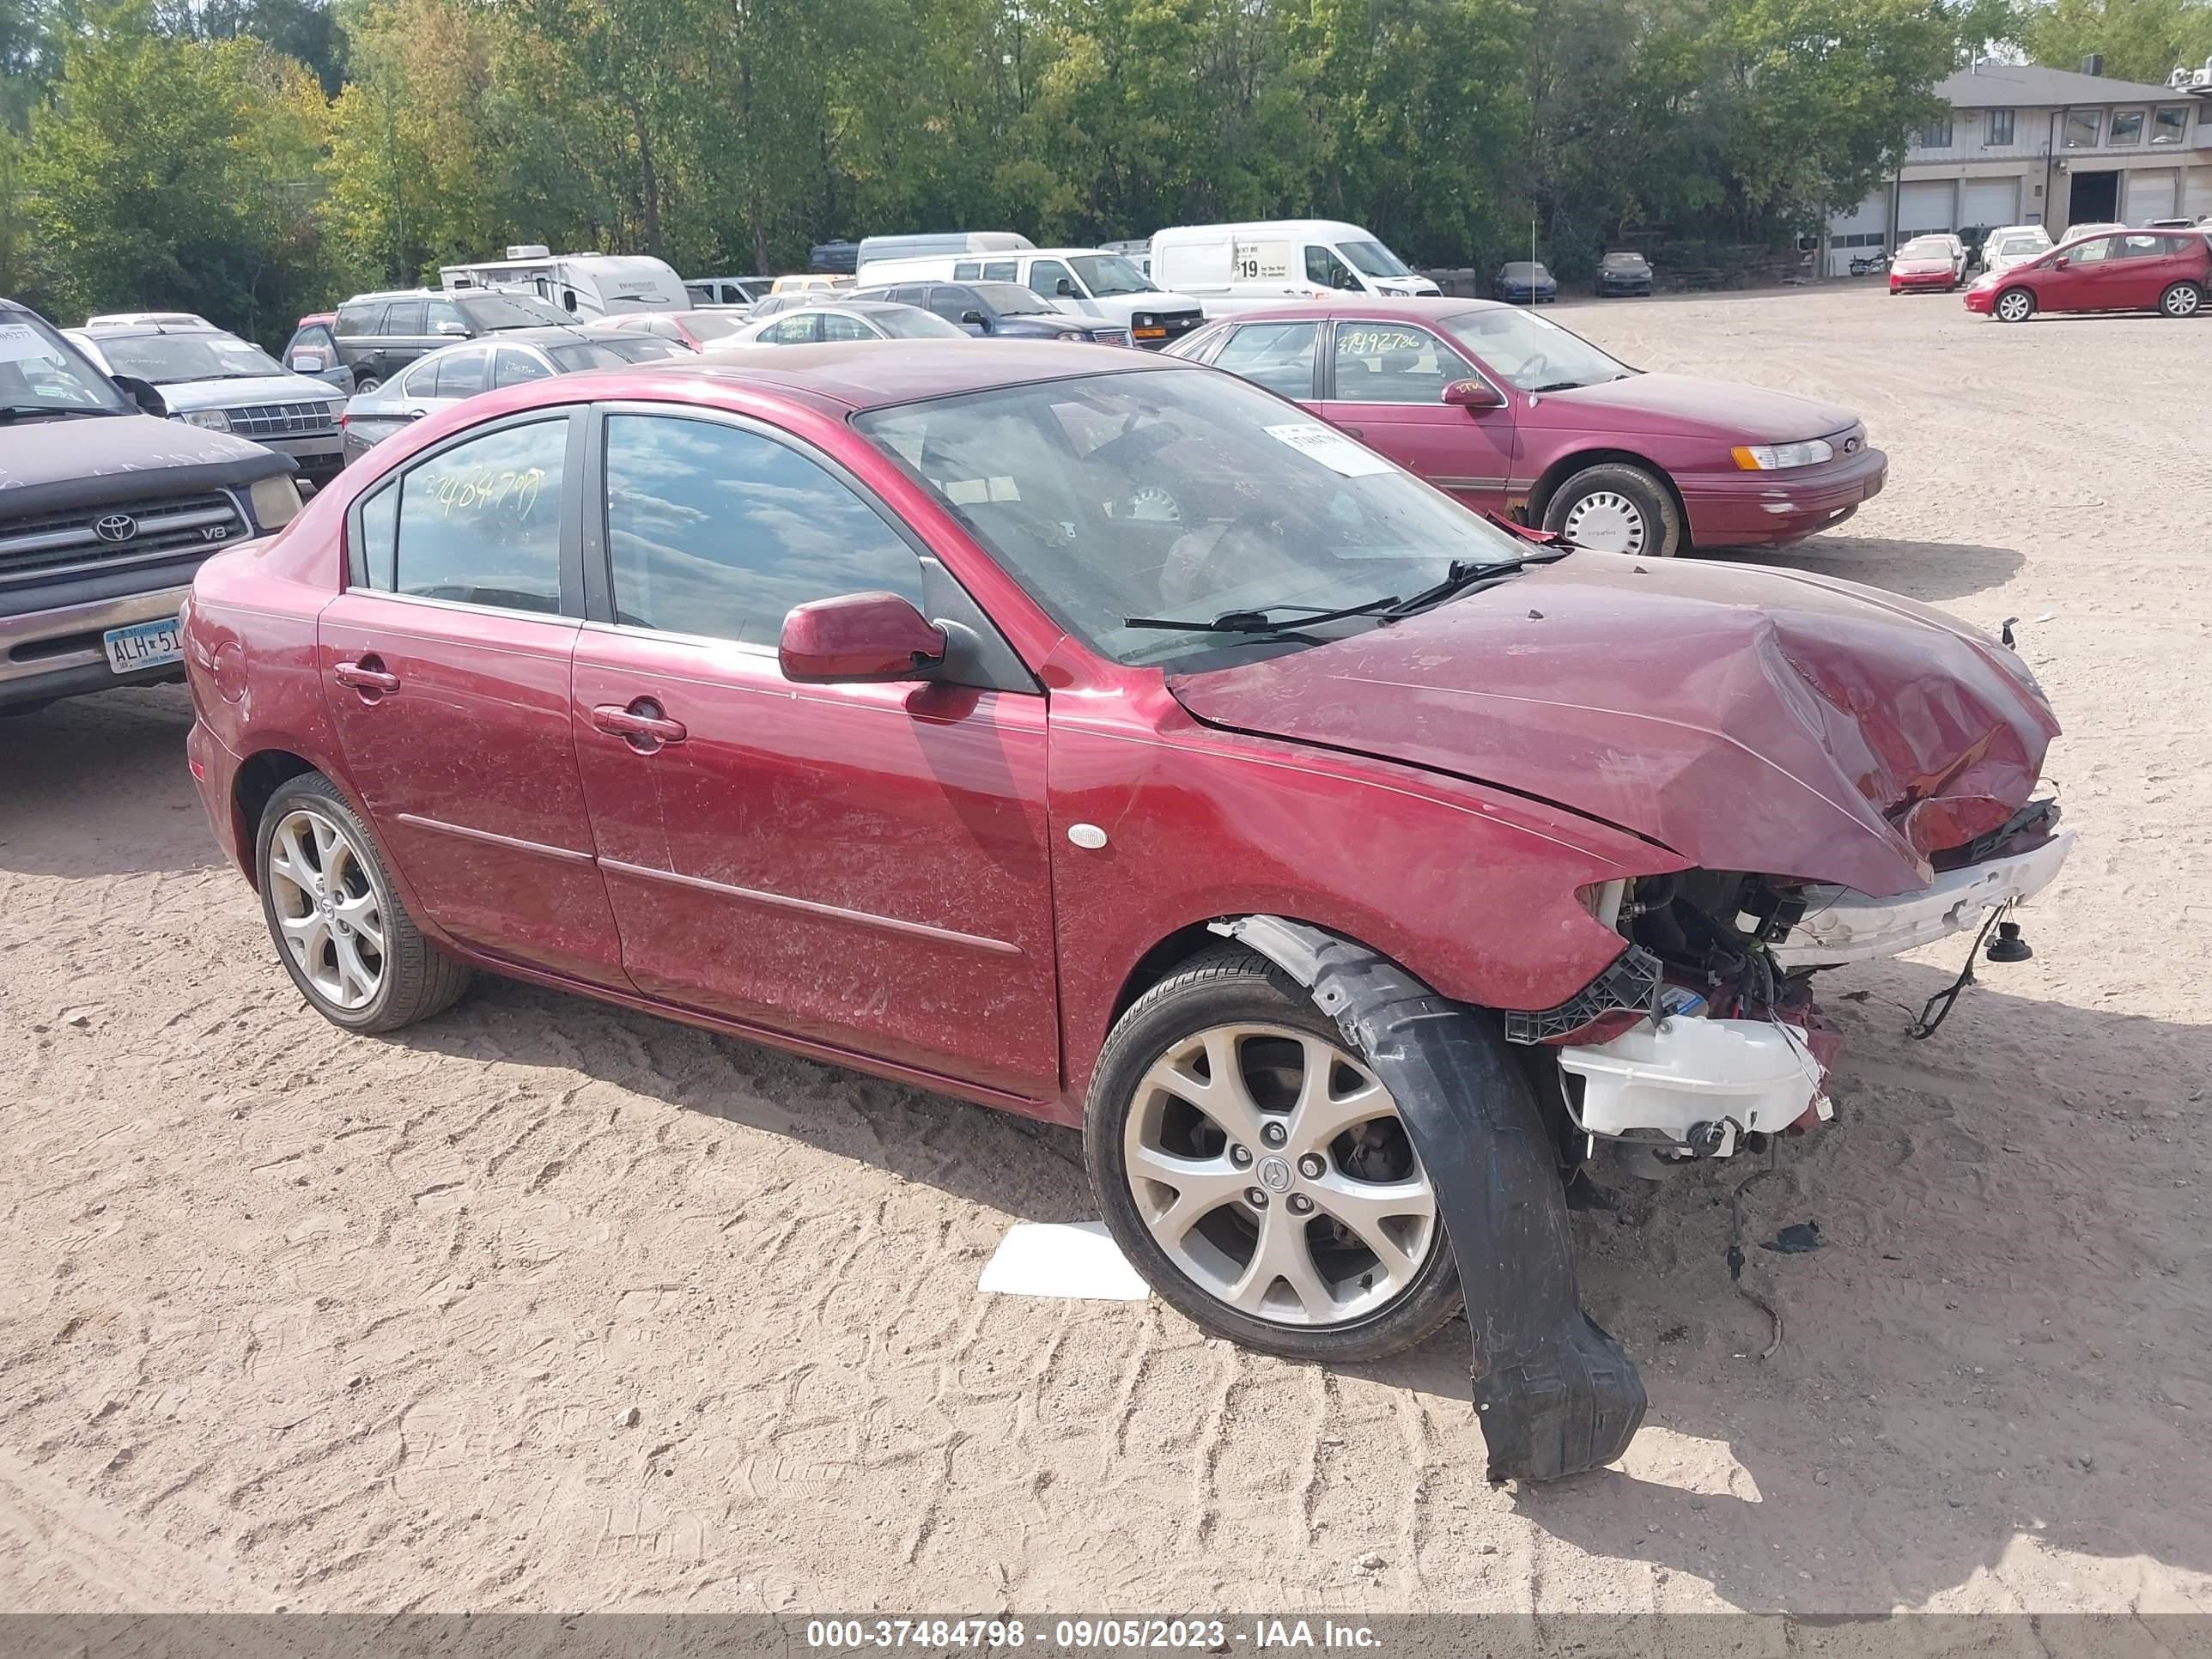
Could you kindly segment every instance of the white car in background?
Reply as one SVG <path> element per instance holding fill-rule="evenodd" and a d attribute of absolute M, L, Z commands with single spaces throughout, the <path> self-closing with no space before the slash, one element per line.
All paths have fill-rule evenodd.
<path fill-rule="evenodd" d="M 2027 263 L 2050 251 L 2055 245 L 2047 231 L 2039 224 L 2027 224 L 1995 228 L 1988 232 L 1982 244 L 1981 264 L 1984 273 L 2001 273 Z"/>

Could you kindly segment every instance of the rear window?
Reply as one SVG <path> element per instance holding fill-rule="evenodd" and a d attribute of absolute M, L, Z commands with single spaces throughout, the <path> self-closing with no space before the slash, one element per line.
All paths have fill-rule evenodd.
<path fill-rule="evenodd" d="M 539 301 L 518 295 L 487 295 L 465 297 L 455 301 L 476 329 L 487 331 L 510 328 L 565 325 L 572 321 L 565 313 Z"/>
<path fill-rule="evenodd" d="M 548 348 L 547 354 L 564 374 L 642 362 L 686 355 L 683 346 L 649 336 L 639 336 L 628 338 L 612 338 L 585 343 L 563 344 Z"/>

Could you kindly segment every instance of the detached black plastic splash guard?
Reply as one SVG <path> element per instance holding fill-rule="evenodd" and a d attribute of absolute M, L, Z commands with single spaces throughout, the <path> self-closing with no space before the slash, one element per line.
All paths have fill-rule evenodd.
<path fill-rule="evenodd" d="M 1472 1391 L 1488 1446 L 1488 1480 L 1547 1480 L 1599 1467 L 1620 1456 L 1641 1425 L 1649 1401 L 1628 1352 L 1583 1311 L 1565 1190 L 1554 1152 L 1526 1080 L 1485 1036 L 1474 1010 L 1441 996 L 1374 951 L 1304 925 L 1260 915 L 1215 926 L 1258 951 L 1303 982 L 1389 1089 L 1436 1192 L 1459 1269 L 1473 1340 Z"/>

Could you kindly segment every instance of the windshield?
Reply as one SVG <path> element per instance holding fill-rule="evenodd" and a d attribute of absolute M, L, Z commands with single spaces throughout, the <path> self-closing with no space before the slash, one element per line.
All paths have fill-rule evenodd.
<path fill-rule="evenodd" d="M 648 336 L 599 339 L 588 343 L 563 344 L 547 347 L 547 355 L 562 372 L 573 372 L 690 356 L 688 349 L 678 343 Z"/>
<path fill-rule="evenodd" d="M 1997 239 L 1990 251 L 2002 257 L 2013 257 L 2033 254 L 2047 250 L 2051 246 L 2047 236 L 2035 234 L 2018 234 Z"/>
<path fill-rule="evenodd" d="M 42 320 L 21 311 L 0 312 L 0 419 L 50 413 L 125 413 L 130 408 L 113 384 L 54 334 Z"/>
<path fill-rule="evenodd" d="M 1601 263 L 1607 268 L 1613 269 L 1636 268 L 1644 266 L 1647 262 L 1643 255 L 1632 252 L 1607 253 Z"/>
<path fill-rule="evenodd" d="M 1928 259 L 1949 259 L 1952 256 L 1952 249 L 1947 242 L 1936 238 L 1919 238 L 1907 242 L 1899 252 L 1899 258 Z"/>
<path fill-rule="evenodd" d="M 1447 319 L 1443 327 L 1488 369 L 1524 392 L 1562 391 L 1622 379 L 1638 372 L 1548 319 L 1527 310 L 1499 307 Z"/>
<path fill-rule="evenodd" d="M 869 321 L 891 337 L 904 338 L 969 337 L 962 329 L 942 318 L 915 307 L 890 307 L 869 313 Z"/>
<path fill-rule="evenodd" d="M 1027 288 L 1011 283 L 989 282 L 973 284 L 974 291 L 994 311 L 1002 314 L 1057 313 L 1056 309 Z"/>
<path fill-rule="evenodd" d="M 1128 665 L 1221 665 L 1378 624 L 1374 617 L 1347 618 L 1280 637 L 1132 626 L 1130 618 L 1209 619 L 1255 608 L 1290 616 L 1413 596 L 1451 574 L 1451 566 L 1514 561 L 1530 550 L 1525 544 L 1321 422 L 1248 383 L 1219 373 L 1158 368 L 1006 387 L 861 415 L 857 428 L 933 493 L 1055 619 L 1103 654 Z"/>
<path fill-rule="evenodd" d="M 1073 255 L 1066 260 L 1093 298 L 1157 291 L 1129 260 L 1114 255 Z"/>
<path fill-rule="evenodd" d="M 1392 252 L 1378 242 L 1370 240 L 1337 245 L 1337 252 L 1357 270 L 1366 276 L 1385 277 L 1404 277 L 1413 273 Z"/>
<path fill-rule="evenodd" d="M 483 331 L 573 324 L 574 319 L 556 307 L 531 297 L 500 295 L 479 295 L 456 301 L 476 327 Z"/>
<path fill-rule="evenodd" d="M 289 372 L 257 346 L 220 332 L 167 335 L 94 336 L 101 352 L 115 373 L 137 376 L 159 385 L 215 380 L 283 376 Z"/>

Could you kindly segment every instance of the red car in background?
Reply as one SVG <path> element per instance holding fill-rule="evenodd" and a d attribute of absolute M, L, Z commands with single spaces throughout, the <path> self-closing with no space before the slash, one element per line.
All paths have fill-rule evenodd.
<path fill-rule="evenodd" d="M 1685 549 L 1787 544 L 1841 523 L 1884 486 L 1887 459 L 1849 410 L 1741 383 L 1636 370 L 1529 309 L 1474 300 L 1425 298 L 1310 304 L 1242 313 L 1192 334 L 1169 353 L 1227 369 L 1305 405 L 1336 427 L 1472 506 L 1511 514 L 1595 550 L 1668 557 Z"/>
<path fill-rule="evenodd" d="M 1901 246 L 1889 264 L 1888 285 L 1892 295 L 1911 291 L 1952 291 L 1960 282 L 1964 254 L 1956 240 L 1946 234 L 1916 237 Z"/>
<path fill-rule="evenodd" d="M 2195 317 L 2204 309 L 2208 292 L 2212 292 L 2212 233 L 2200 229 L 2130 230 L 2092 235 L 2062 244 L 2031 262 L 1978 278 L 1963 296 L 1969 310 L 2007 322 L 2019 323 L 2040 312 L 2155 311 L 2172 318 Z"/>
<path fill-rule="evenodd" d="M 188 761 L 217 838 L 257 891 L 275 956 L 312 1008 L 347 1030 L 382 1032 L 446 1011 L 478 968 L 724 1030 L 1083 1130 L 1093 1190 L 1117 1243 L 1165 1299 L 1210 1332 L 1304 1359 L 1358 1360 L 1413 1346 L 1468 1304 L 1492 1476 L 1540 1479 L 1610 1461 L 1644 1409 L 1632 1363 L 1579 1309 L 1563 1175 L 1619 1146 L 1647 1174 L 1751 1149 L 1826 1117 L 1821 1067 L 1838 1039 L 1811 1006 L 1815 971 L 1925 945 L 2048 882 L 2071 840 L 2034 788 L 2056 720 L 2015 655 L 1925 606 L 1813 575 L 1629 558 L 1540 544 L 1485 520 L 1284 400 L 1224 374 L 1110 346 L 963 339 L 847 343 L 555 376 L 467 398 L 379 445 L 276 535 L 204 563 L 182 621 L 194 714 Z"/>

